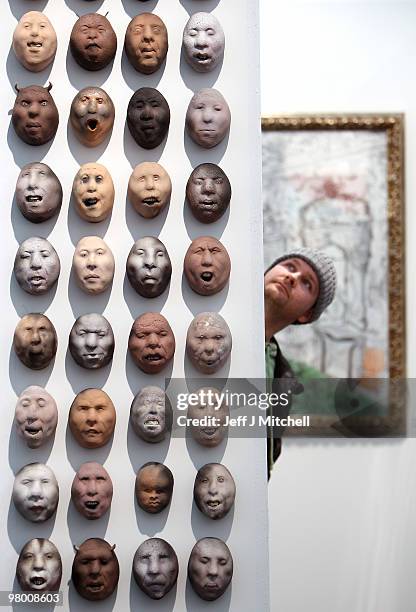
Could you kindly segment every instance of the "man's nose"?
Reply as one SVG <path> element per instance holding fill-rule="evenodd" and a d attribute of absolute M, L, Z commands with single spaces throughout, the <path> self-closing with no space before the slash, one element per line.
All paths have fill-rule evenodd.
<path fill-rule="evenodd" d="M 95 192 L 96 190 L 96 182 L 94 177 L 89 177 L 88 179 L 87 188 L 88 192 Z"/>
<path fill-rule="evenodd" d="M 42 267 L 41 256 L 39 252 L 34 252 L 31 254 L 30 261 L 30 268 L 34 270 L 38 270 Z"/>
<path fill-rule="evenodd" d="M 207 108 L 204 108 L 202 112 L 202 121 L 205 123 L 211 123 L 213 119 L 211 109 Z"/>
<path fill-rule="evenodd" d="M 208 566 L 208 576 L 212 577 L 216 577 L 218 574 L 218 563 L 214 560 L 210 560 Z"/>
<path fill-rule="evenodd" d="M 100 573 L 100 563 L 98 559 L 91 560 L 89 573 L 91 576 L 98 576 Z"/>
<path fill-rule="evenodd" d="M 215 193 L 215 185 L 213 180 L 209 178 L 208 178 L 204 180 L 202 187 L 202 193 L 211 194 L 211 193 Z"/>
<path fill-rule="evenodd" d="M 146 25 L 144 28 L 143 35 L 143 39 L 145 42 L 149 42 L 154 40 L 154 37 L 151 25 Z"/>
<path fill-rule="evenodd" d="M 156 265 L 152 257 L 150 256 L 146 256 L 144 259 L 144 267 L 148 269 L 151 269 L 156 267 Z"/>
<path fill-rule="evenodd" d="M 148 338 L 148 345 L 153 348 L 159 346 L 159 339 L 158 334 L 154 333 L 151 333 Z"/>
<path fill-rule="evenodd" d="M 157 558 L 151 556 L 148 567 L 148 570 L 149 574 L 155 575 L 159 574 L 159 562 Z"/>
<path fill-rule="evenodd" d="M 195 48 L 202 49 L 206 48 L 208 45 L 207 36 L 205 32 L 201 31 L 197 34 L 195 41 Z"/>
<path fill-rule="evenodd" d="M 153 190 L 154 188 L 154 180 L 152 176 L 149 175 L 145 177 L 145 189 L 148 190 Z"/>
<path fill-rule="evenodd" d="M 38 480 L 34 480 L 31 484 L 30 493 L 30 498 L 41 498 L 43 497 L 41 484 Z"/>
<path fill-rule="evenodd" d="M 95 98 L 90 98 L 88 104 L 87 109 L 89 113 L 93 113 L 92 114 L 97 112 L 97 100 L 96 102 Z"/>
<path fill-rule="evenodd" d="M 141 120 L 149 120 L 153 119 L 153 113 L 151 105 L 145 104 L 141 110 L 140 117 Z"/>
<path fill-rule="evenodd" d="M 86 347 L 91 348 L 91 349 L 96 347 L 97 345 L 97 334 L 93 333 L 87 333 L 86 336 L 85 341 Z"/>
<path fill-rule="evenodd" d="M 212 266 L 213 260 L 211 252 L 210 253 L 209 249 L 205 249 L 203 252 L 201 260 L 201 264 L 208 267 Z"/>
<path fill-rule="evenodd" d="M 33 567 L 34 571 L 42 571 L 44 568 L 44 559 L 43 554 L 36 554 L 35 557 Z"/>
<path fill-rule="evenodd" d="M 217 494 L 217 484 L 215 480 L 211 480 L 213 481 L 209 482 L 208 491 L 209 495 L 213 495 L 212 496 Z"/>
<path fill-rule="evenodd" d="M 96 258 L 94 254 L 90 254 L 88 257 L 87 264 L 87 269 L 92 270 L 93 270 L 97 267 L 96 262 Z"/>
<path fill-rule="evenodd" d="M 31 36 L 33 37 L 37 37 L 39 34 L 39 25 L 36 23 L 32 23 L 30 31 Z"/>
<path fill-rule="evenodd" d="M 94 409 L 92 408 L 87 411 L 87 424 L 92 424 L 96 423 L 97 419 L 96 418 L 96 413 Z"/>
<path fill-rule="evenodd" d="M 36 188 L 37 186 L 38 181 L 37 178 L 37 173 L 35 172 L 31 172 L 29 173 L 28 184 L 28 189 L 32 190 Z"/>
<path fill-rule="evenodd" d="M 33 102 L 32 104 L 31 102 L 28 112 L 28 114 L 30 118 L 33 118 L 39 115 L 40 109 L 39 105 L 37 102 Z"/>
<path fill-rule="evenodd" d="M 41 341 L 39 331 L 36 327 L 35 329 L 33 329 L 30 342 L 32 343 L 30 344 L 39 344 Z"/>
<path fill-rule="evenodd" d="M 214 341 L 212 339 L 209 339 L 205 340 L 203 348 L 205 353 L 209 353 L 209 354 L 213 352 L 215 347 Z"/>
<path fill-rule="evenodd" d="M 94 480 L 90 480 L 88 484 L 88 490 L 87 494 L 92 497 L 96 495 L 97 494 L 97 490 L 96 481 Z"/>

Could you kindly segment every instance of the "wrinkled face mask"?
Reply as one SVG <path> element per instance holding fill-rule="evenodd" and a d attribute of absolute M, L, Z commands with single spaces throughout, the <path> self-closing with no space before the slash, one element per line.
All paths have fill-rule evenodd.
<path fill-rule="evenodd" d="M 170 418 L 170 407 L 169 402 L 161 388 L 153 386 L 146 386 L 137 394 L 132 403 L 130 413 L 130 420 L 135 433 L 143 440 L 150 443 L 156 443 L 163 440 L 168 430 L 168 426 Z"/>
<path fill-rule="evenodd" d="M 16 508 L 23 517 L 32 522 L 40 523 L 45 521 L 51 517 L 55 512 L 59 501 L 59 489 L 57 481 L 54 474 L 50 468 L 44 464 L 40 463 L 32 463 L 23 467 L 16 475 L 13 487 L 12 497 Z"/>
<path fill-rule="evenodd" d="M 189 359 L 197 370 L 206 374 L 212 374 L 218 371 L 227 361 L 231 352 L 232 342 L 231 334 L 227 324 L 223 318 L 219 314 L 212 312 L 198 314 L 191 323 L 188 330 L 186 342 L 186 349 Z"/>
<path fill-rule="evenodd" d="M 23 167 L 18 177 L 15 192 L 16 203 L 19 209 L 25 218 L 35 223 L 39 223 L 47 220 L 59 212 L 62 202 L 62 196 L 63 196 L 61 183 L 50 167 L 45 164 L 37 162 L 27 164 Z"/>
<path fill-rule="evenodd" d="M 113 102 L 107 93 L 102 89 L 98 87 L 86 87 L 79 92 L 72 101 L 70 112 L 70 122 L 79 141 L 84 145 L 88 147 L 93 147 L 97 146 L 104 141 L 111 131 L 114 123 L 115 113 Z"/>
<path fill-rule="evenodd" d="M 110 477 L 107 471 L 99 463 L 93 462 L 89 462 L 81 465 L 74 478 L 71 489 L 71 498 L 77 510 L 87 519 L 94 520 L 99 518 L 104 515 L 109 508 L 111 504 L 113 493 L 113 485 Z"/>
<path fill-rule="evenodd" d="M 88 369 L 98 369 L 107 365 L 112 359 L 115 345 L 113 331 L 110 324 L 105 317 L 96 313 L 90 313 L 79 317 L 75 322 L 70 333 L 69 342 L 69 350 L 76 363 L 82 367 Z"/>
<path fill-rule="evenodd" d="M 16 569 L 16 576 L 22 591 L 37 592 L 58 591 L 62 577 L 62 563 L 60 554 L 56 547 L 50 540 L 42 538 L 35 538 L 25 544 L 20 553 Z"/>
<path fill-rule="evenodd" d="M 195 592 L 204 600 L 209 601 L 213 601 L 219 598 L 227 589 L 231 581 L 233 573 L 233 560 L 230 551 L 225 543 L 221 540 L 217 538 L 208 537 L 200 540 L 196 543 L 191 553 L 188 565 L 188 577 Z"/>
<path fill-rule="evenodd" d="M 188 179 L 186 190 L 186 196 L 192 212 L 196 219 L 203 223 L 209 223 L 214 222 L 221 218 L 228 207 L 231 197 L 231 186 L 228 178 L 219 166 L 209 163 L 205 163 L 196 167 Z"/>
<path fill-rule="evenodd" d="M 113 181 L 107 169 L 103 165 L 96 163 L 90 162 L 82 165 L 74 179 L 73 186 L 73 192 L 76 210 L 81 217 L 86 221 L 95 223 L 100 222 L 107 218 L 110 214 L 113 207 L 115 194 Z"/>
<path fill-rule="evenodd" d="M 150 374 L 156 374 L 163 370 L 169 363 L 173 357 L 175 350 L 175 338 L 168 322 L 160 313 L 145 313 L 136 319 L 133 325 L 130 333 L 128 347 L 134 363 L 144 372 Z"/>
<path fill-rule="evenodd" d="M 95 13 L 90 13 L 79 17 L 72 30 L 70 40 L 70 47 L 73 57 L 80 66 L 87 70 L 94 71 L 102 69 L 106 66 L 114 59 L 117 48 L 117 40 L 116 35 L 109 21 L 105 16 Z"/>
<path fill-rule="evenodd" d="M 185 27 L 183 35 L 183 45 L 185 57 L 189 64 L 198 72 L 209 72 L 215 69 L 220 63 L 224 54 L 225 36 L 221 25 L 212 13 L 198 12 L 191 16 Z"/>
<path fill-rule="evenodd" d="M 99 389 L 86 389 L 78 394 L 75 398 L 70 409 L 68 422 L 72 433 L 79 444 L 85 448 L 98 448 L 104 446 L 110 439 L 114 431 L 116 420 L 116 414 L 114 406 L 109 396 L 103 391 Z"/>
<path fill-rule="evenodd" d="M 99 538 L 91 538 L 82 543 L 79 547 L 75 546 L 76 553 L 72 567 L 72 580 L 75 588 L 80 596 L 91 601 L 101 601 L 107 598 L 113 593 L 117 586 L 119 578 L 119 565 L 118 560 L 114 552 L 115 545 L 111 546 L 106 541 Z"/>
<path fill-rule="evenodd" d="M 136 582 L 142 591 L 151 598 L 157 600 L 162 599 L 172 588 L 177 581 L 178 571 L 178 560 L 175 551 L 169 543 L 160 538 L 151 538 L 142 543 L 136 551 L 133 561 L 133 575 Z"/>
<path fill-rule="evenodd" d="M 38 448 L 44 445 L 54 433 L 57 425 L 58 417 L 56 402 L 46 390 L 38 386 L 30 386 L 23 391 L 19 397 L 16 405 L 15 414 L 15 422 L 18 434 L 22 438 L 29 448 Z"/>
<path fill-rule="evenodd" d="M 217 293 L 223 289 L 227 283 L 230 275 L 231 264 L 229 256 L 227 251 L 220 241 L 212 237 L 206 236 L 195 239 L 188 248 L 184 261 L 184 273 L 191 288 L 197 293 L 203 295 L 212 295 Z"/>
<path fill-rule="evenodd" d="M 232 476 L 226 467 L 217 463 L 212 463 L 204 465 L 197 473 L 194 486 L 194 500 L 199 510 L 207 517 L 216 520 L 223 518 L 229 511 L 234 503 L 236 491 L 235 483 Z"/>
<path fill-rule="evenodd" d="M 49 291 L 56 282 L 60 273 L 60 261 L 58 255 L 52 245 L 45 239 L 37 237 L 32 237 L 21 243 L 15 257 L 14 268 L 15 277 L 20 287 L 29 294 L 36 295 L 40 295 Z"/>
<path fill-rule="evenodd" d="M 12 123 L 16 133 L 24 142 L 30 145 L 37 146 L 45 144 L 51 140 L 56 134 L 59 122 L 59 116 L 58 111 L 50 92 L 51 84 L 46 88 L 34 85 L 19 89 L 15 86 L 18 93 L 14 105 L 12 113 Z"/>
<path fill-rule="evenodd" d="M 144 74 L 151 74 L 155 72 L 159 69 L 165 58 L 168 50 L 168 36 L 166 27 L 164 23 L 157 15 L 150 13 L 141 13 L 133 18 L 128 26 L 125 38 L 125 48 L 127 57 L 134 68 L 138 71 Z"/>
<path fill-rule="evenodd" d="M 14 348 L 17 355 L 24 365 L 35 370 L 46 368 L 55 356 L 57 348 L 57 335 L 54 327 L 50 320 L 44 315 L 35 313 L 31 313 L 23 317 L 17 324 L 14 335 Z"/>

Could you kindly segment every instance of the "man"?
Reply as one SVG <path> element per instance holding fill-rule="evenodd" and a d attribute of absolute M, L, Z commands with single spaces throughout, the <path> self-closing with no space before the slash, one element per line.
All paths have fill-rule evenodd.
<path fill-rule="evenodd" d="M 301 387 L 296 380 L 288 362 L 283 356 L 274 335 L 291 324 L 306 324 L 317 320 L 334 299 L 336 284 L 336 272 L 333 262 L 325 253 L 309 248 L 298 248 L 277 258 L 265 272 L 264 281 L 265 335 L 266 378 L 272 382 L 273 391 L 283 393 L 290 389 L 295 394 L 301 392 Z M 268 470 L 269 476 L 274 463 L 280 455 L 281 441 L 270 428 L 268 436 Z"/>

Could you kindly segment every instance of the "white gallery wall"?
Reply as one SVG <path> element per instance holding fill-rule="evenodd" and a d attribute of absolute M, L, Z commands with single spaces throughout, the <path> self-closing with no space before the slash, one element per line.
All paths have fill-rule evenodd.
<path fill-rule="evenodd" d="M 416 560 L 416 440 L 395 441 L 345 440 L 308 442 L 284 441 L 282 455 L 274 470 L 269 489 L 271 572 L 271 610 L 281 612 L 408 612 L 415 608 L 414 571 Z M 323 2 L 288 0 L 261 0 L 261 78 L 262 114 L 346 112 L 405 112 L 406 245 L 407 273 L 406 293 L 407 329 L 407 373 L 410 378 L 416 375 L 415 331 L 416 281 L 414 263 L 416 259 L 416 174 L 414 170 L 416 163 L 416 2 L 332 0 Z"/>

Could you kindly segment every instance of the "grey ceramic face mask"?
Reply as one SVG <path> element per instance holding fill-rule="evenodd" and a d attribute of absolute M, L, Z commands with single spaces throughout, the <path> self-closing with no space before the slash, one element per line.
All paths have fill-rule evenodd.
<path fill-rule="evenodd" d="M 231 121 L 231 114 L 227 103 L 221 93 L 215 89 L 202 89 L 194 95 L 189 104 L 186 116 L 186 127 L 190 136 L 194 142 L 204 148 L 211 148 L 219 144 L 225 137 L 229 129 Z"/>
<path fill-rule="evenodd" d="M 58 419 L 58 415 L 56 403 L 52 396 L 44 389 L 38 386 L 29 386 L 20 395 L 17 402 L 15 412 L 15 422 L 17 431 L 29 448 L 38 448 L 45 444 L 48 439 L 53 435 L 56 429 Z"/>
<path fill-rule="evenodd" d="M 225 36 L 221 25 L 217 19 L 212 13 L 199 12 L 192 15 L 186 25 L 183 34 L 183 45 L 185 57 L 189 64 L 198 72 L 209 72 L 215 69 L 220 63 L 224 54 Z"/>
<path fill-rule="evenodd" d="M 133 575 L 136 582 L 142 591 L 152 599 L 159 600 L 163 598 L 172 588 L 176 582 L 178 574 L 178 560 L 175 551 L 169 543 L 160 538 L 151 538 L 142 543 L 136 551 L 133 561 Z"/>
<path fill-rule="evenodd" d="M 221 540 L 217 538 L 208 537 L 200 540 L 196 543 L 191 553 L 188 565 L 188 577 L 195 592 L 204 600 L 209 601 L 213 601 L 219 598 L 227 589 L 231 581 L 233 573 L 233 560 L 230 551 L 225 543 Z"/>
<path fill-rule="evenodd" d="M 130 415 L 131 424 L 136 434 L 146 442 L 155 443 L 162 441 L 167 433 L 170 419 L 170 404 L 162 389 L 154 386 L 146 386 L 140 390 L 134 399 L 131 406 Z"/>
<path fill-rule="evenodd" d="M 156 297 L 162 294 L 166 288 L 170 280 L 172 269 L 170 259 L 166 248 L 161 241 L 153 237 L 145 237 L 136 241 L 131 250 L 128 257 L 126 267 L 128 277 L 131 284 L 136 291 L 144 297 Z"/>
<path fill-rule="evenodd" d="M 43 522 L 50 518 L 56 510 L 59 499 L 59 489 L 57 481 L 54 474 L 50 468 L 44 464 L 40 463 L 32 463 L 25 466 L 17 473 L 14 481 L 12 498 L 16 508 L 23 517 L 30 521 L 38 523 Z"/>
<path fill-rule="evenodd" d="M 20 586 L 23 591 L 35 592 L 58 591 L 62 577 L 62 563 L 60 554 L 56 547 L 50 540 L 42 538 L 36 538 L 27 542 L 21 550 L 17 564 L 16 571 L 16 576 Z"/>
<path fill-rule="evenodd" d="M 189 358 L 196 369 L 201 372 L 207 374 L 212 374 L 218 371 L 227 361 L 231 352 L 232 342 L 231 334 L 228 326 L 224 319 L 218 313 L 212 312 L 206 312 L 196 316 L 191 323 L 188 330 L 186 342 L 186 350 Z"/>
<path fill-rule="evenodd" d="M 40 295 L 46 293 L 56 282 L 59 276 L 60 270 L 60 261 L 58 255 L 53 247 L 45 238 L 33 237 L 22 242 L 16 254 L 14 265 L 14 271 L 16 279 L 20 287 L 25 291 L 33 295 Z"/>
<path fill-rule="evenodd" d="M 105 317 L 96 313 L 90 313 L 79 317 L 75 322 L 71 330 L 69 340 L 69 349 L 74 360 L 82 367 L 89 369 L 98 369 L 108 364 L 112 360 L 115 345 L 113 331 L 110 324 Z"/>
<path fill-rule="evenodd" d="M 25 218 L 35 223 L 39 223 L 47 220 L 59 212 L 62 202 L 62 196 L 63 196 L 61 183 L 50 167 L 45 164 L 37 162 L 27 164 L 23 167 L 18 177 L 15 192 L 16 203 L 19 209 Z"/>
<path fill-rule="evenodd" d="M 195 441 L 203 446 L 211 448 L 219 445 L 228 433 L 228 425 L 229 409 L 219 390 L 215 388 L 205 387 L 195 391 L 199 401 L 188 405 L 187 417 L 193 421 L 189 426 L 191 434 Z"/>
<path fill-rule="evenodd" d="M 234 503 L 236 491 L 235 483 L 232 476 L 226 467 L 217 463 L 213 463 L 204 465 L 197 473 L 194 485 L 194 499 L 197 506 L 202 513 L 209 518 L 215 520 L 223 518 L 229 511 Z"/>

